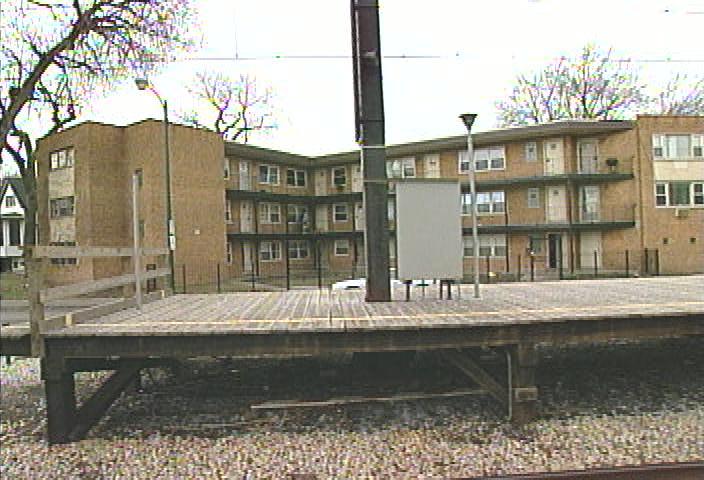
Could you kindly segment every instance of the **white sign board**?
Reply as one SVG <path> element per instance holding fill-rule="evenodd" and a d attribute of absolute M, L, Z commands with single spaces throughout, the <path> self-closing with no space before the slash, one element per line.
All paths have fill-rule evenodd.
<path fill-rule="evenodd" d="M 460 183 L 456 180 L 420 179 L 408 179 L 396 183 L 396 227 L 398 271 L 399 280 L 428 279 L 461 279 L 463 275 L 462 258 L 463 254 L 460 193 Z"/>

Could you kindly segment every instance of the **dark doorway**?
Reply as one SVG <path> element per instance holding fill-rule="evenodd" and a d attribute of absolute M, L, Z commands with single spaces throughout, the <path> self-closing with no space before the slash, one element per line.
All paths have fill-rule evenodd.
<path fill-rule="evenodd" d="M 559 264 L 561 252 L 561 234 L 548 234 L 548 268 L 557 268 Z"/>

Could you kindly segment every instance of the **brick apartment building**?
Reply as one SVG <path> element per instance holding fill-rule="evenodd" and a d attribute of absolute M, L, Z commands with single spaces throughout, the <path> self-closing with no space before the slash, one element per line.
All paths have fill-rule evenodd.
<path fill-rule="evenodd" d="M 538 275 L 575 274 L 586 271 L 648 273 L 658 270 L 664 274 L 704 272 L 704 116 L 639 116 L 633 121 L 568 121 L 474 133 L 482 272 L 514 279 L 520 271 L 525 279 L 531 262 Z M 177 239 L 175 252 L 176 278 L 191 284 L 211 282 L 216 272 L 220 280 L 245 276 L 311 278 L 323 271 L 327 278 L 364 275 L 363 239 L 362 176 L 358 151 L 313 157 L 227 142 L 210 131 L 175 125 L 171 129 L 172 204 Z M 127 246 L 132 244 L 131 176 L 140 173 L 140 233 L 144 245 L 163 246 L 166 242 L 165 166 L 162 123 L 150 119 L 123 127 L 87 122 L 41 140 L 39 148 L 40 243 L 91 246 Z M 456 136 L 387 147 L 387 173 L 390 178 L 457 178 L 461 180 L 463 212 L 470 213 L 466 136 Z M 54 284 L 104 277 L 128 268 L 116 260 L 53 259 L 48 279 Z M 464 215 L 465 275 L 472 275 L 471 219 Z M 392 227 L 390 254 L 395 261 L 393 181 L 387 207 Z"/>

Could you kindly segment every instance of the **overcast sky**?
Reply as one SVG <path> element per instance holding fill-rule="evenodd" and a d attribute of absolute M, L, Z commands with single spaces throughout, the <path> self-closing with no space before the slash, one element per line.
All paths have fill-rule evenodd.
<path fill-rule="evenodd" d="M 438 56 L 430 59 L 383 59 L 383 71 L 387 143 L 392 144 L 458 134 L 465 130 L 457 116 L 465 112 L 479 113 L 475 130 L 487 130 L 496 127 L 495 101 L 507 95 L 517 73 L 535 70 L 558 56 L 574 54 L 589 41 L 603 47 L 613 47 L 620 58 L 637 59 L 643 78 L 654 87 L 663 84 L 672 73 L 704 74 L 702 35 L 704 28 L 704 0 L 433 0 L 387 0 L 380 3 L 382 53 L 387 56 Z M 301 2 L 285 0 L 200 0 L 199 5 L 204 46 L 189 59 L 173 65 L 152 80 L 174 110 L 188 103 L 184 88 L 195 71 L 206 68 L 237 76 L 244 73 L 256 76 L 260 84 L 271 87 L 275 95 L 279 128 L 266 136 L 256 136 L 250 143 L 303 154 L 321 154 L 355 149 L 353 111 L 349 0 L 308 0 Z M 125 84 L 103 99 L 97 100 L 83 118 L 123 124 L 162 114 L 157 102 L 145 93 L 137 91 L 132 84 Z M 281 59 L 274 56 L 342 56 L 346 58 L 304 59 Z"/>

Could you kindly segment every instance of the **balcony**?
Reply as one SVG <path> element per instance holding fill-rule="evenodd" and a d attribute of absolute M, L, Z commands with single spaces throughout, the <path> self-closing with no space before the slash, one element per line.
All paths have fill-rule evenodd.
<path fill-rule="evenodd" d="M 549 209 L 541 213 L 540 218 L 530 219 L 512 219 L 510 214 L 506 217 L 494 217 L 494 221 L 490 224 L 482 224 L 479 216 L 479 234 L 526 232 L 607 230 L 630 228 L 635 227 L 635 207 L 618 207 L 600 208 L 599 205 L 574 208 L 571 212 L 565 207 Z M 463 227 L 464 234 L 471 233 L 471 227 Z"/>
<path fill-rule="evenodd" d="M 235 222 L 227 224 L 227 235 L 232 238 L 257 240 L 278 239 L 310 239 L 333 238 L 359 238 L 363 237 L 363 231 L 358 228 L 354 229 L 351 221 L 346 222 L 330 222 L 326 225 L 317 227 L 307 222 L 303 223 L 299 222 L 284 224 L 286 223 L 259 223 L 256 227 Z"/>
<path fill-rule="evenodd" d="M 483 191 L 501 187 L 525 185 L 538 185 L 561 184 L 569 182 L 577 184 L 589 183 L 593 184 L 633 179 L 633 158 L 619 157 L 610 155 L 590 157 L 592 158 L 576 159 L 577 171 L 566 169 L 560 173 L 546 172 L 537 175 L 523 176 L 510 176 L 511 168 L 503 173 L 503 177 L 476 181 L 477 189 Z M 463 191 L 469 191 L 469 183 L 462 183 Z M 564 160 L 569 163 L 568 159 Z"/>

